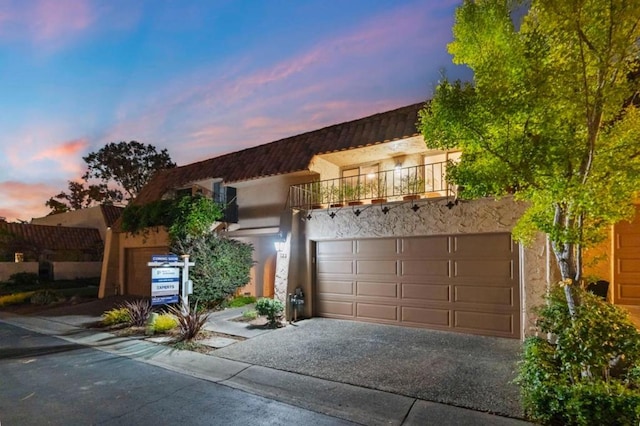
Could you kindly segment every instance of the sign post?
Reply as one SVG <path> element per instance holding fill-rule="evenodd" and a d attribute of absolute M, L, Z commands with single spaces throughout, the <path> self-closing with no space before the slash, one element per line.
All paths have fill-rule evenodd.
<path fill-rule="evenodd" d="M 182 307 L 183 313 L 188 313 L 188 295 L 193 293 L 192 282 L 189 278 L 189 267 L 195 266 L 195 262 L 189 262 L 189 255 L 182 255 L 180 260 L 177 255 L 153 255 L 151 261 L 147 263 L 152 269 L 152 278 L 151 289 L 152 305 L 172 303 L 178 303 L 178 293 L 182 300 Z M 182 274 L 179 273 L 182 268 Z M 179 279 L 181 274 L 182 280 Z"/>

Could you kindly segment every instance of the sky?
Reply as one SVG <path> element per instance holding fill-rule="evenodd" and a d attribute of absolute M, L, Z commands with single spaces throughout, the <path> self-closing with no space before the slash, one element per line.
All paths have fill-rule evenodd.
<path fill-rule="evenodd" d="M 44 202 L 66 188 L 69 180 L 80 180 L 86 168 L 82 157 L 110 143 L 133 140 L 167 150 L 175 163 L 182 165 L 429 99 L 443 71 L 450 78 L 472 79 L 469 69 L 453 64 L 447 50 L 458 0 L 135 0 L 0 0 L 0 216 L 10 221 L 31 219 L 50 213 Z"/>

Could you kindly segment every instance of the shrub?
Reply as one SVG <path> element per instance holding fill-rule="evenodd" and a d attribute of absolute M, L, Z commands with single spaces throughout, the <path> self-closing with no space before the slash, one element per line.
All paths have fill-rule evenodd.
<path fill-rule="evenodd" d="M 278 300 L 274 299 L 266 298 L 260 298 L 256 303 L 255 308 L 258 314 L 266 316 L 270 326 L 274 327 L 279 324 L 282 313 L 284 310 L 284 304 Z"/>
<path fill-rule="evenodd" d="M 173 329 L 178 326 L 178 321 L 174 315 L 168 313 L 164 313 L 157 316 L 154 321 L 152 325 L 154 332 L 163 333 Z"/>
<path fill-rule="evenodd" d="M 574 320 L 570 317 L 562 288 L 558 286 L 551 291 L 548 297 L 548 304 L 538 309 L 539 318 L 538 325 L 540 333 L 552 334 L 554 343 L 538 337 L 533 337 L 526 340 L 516 382 L 520 384 L 525 411 L 532 420 L 543 423 L 575 425 L 604 424 L 632 425 L 640 422 L 640 387 L 638 381 L 640 370 L 640 335 L 625 311 L 581 289 L 573 289 L 578 302 Z"/>
<path fill-rule="evenodd" d="M 182 307 L 170 306 L 169 309 L 169 313 L 174 315 L 178 323 L 179 331 L 178 341 L 188 341 L 194 339 L 198 334 L 208 319 L 209 317 L 209 313 L 200 311 L 197 308 L 197 301 L 195 306 L 192 310 L 188 305 L 182 304 Z"/>
<path fill-rule="evenodd" d="M 185 252 L 191 255 L 191 260 L 195 262 L 195 266 L 190 271 L 190 278 L 193 282 L 193 293 L 192 300 L 208 307 L 214 307 L 226 300 L 250 280 L 250 270 L 253 265 L 252 255 L 253 247 L 249 244 L 211 234 L 195 238 L 189 238 L 173 244 L 172 251 L 179 252 Z"/>
<path fill-rule="evenodd" d="M 255 320 L 258 316 L 258 312 L 255 310 L 250 310 L 243 312 L 242 317 L 247 320 Z"/>
<path fill-rule="evenodd" d="M 48 305 L 59 301 L 60 297 L 55 291 L 47 289 L 43 289 L 45 290 L 41 290 L 34 292 L 30 298 L 30 304 L 41 305 Z"/>
<path fill-rule="evenodd" d="M 128 301 L 124 302 L 124 306 L 128 311 L 130 318 L 129 324 L 132 326 L 145 326 L 149 317 L 151 313 L 151 304 L 149 300 L 145 300 L 139 299 L 140 300 Z"/>
<path fill-rule="evenodd" d="M 14 286 L 37 286 L 39 283 L 39 275 L 36 273 L 23 272 L 19 272 L 11 275 L 9 279 L 11 284 Z"/>
<path fill-rule="evenodd" d="M 229 303 L 229 307 L 233 307 L 231 308 L 246 306 L 244 305 L 255 303 L 257 299 L 253 296 L 239 296 L 232 299 Z"/>
<path fill-rule="evenodd" d="M 103 313 L 101 321 L 101 325 L 108 326 L 122 324 L 128 324 L 131 320 L 130 316 L 129 311 L 126 307 L 118 307 L 107 311 Z"/>
<path fill-rule="evenodd" d="M 0 296 L 0 307 L 11 305 L 20 304 L 26 303 L 35 292 L 31 291 L 32 292 L 26 292 L 18 293 L 2 296 Z"/>

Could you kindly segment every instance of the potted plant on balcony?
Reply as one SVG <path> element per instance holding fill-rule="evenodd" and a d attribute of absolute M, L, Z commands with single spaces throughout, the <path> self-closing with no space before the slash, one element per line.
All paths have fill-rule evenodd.
<path fill-rule="evenodd" d="M 424 194 L 424 180 L 420 176 L 416 175 L 406 175 L 401 180 L 400 185 L 395 187 L 395 192 L 403 196 L 403 200 L 413 200 L 420 199 L 423 192 Z"/>
<path fill-rule="evenodd" d="M 362 199 L 361 201 L 362 196 L 365 192 L 364 186 L 359 183 L 355 184 L 344 184 L 342 188 L 343 190 L 343 198 L 350 206 L 359 205 L 363 204 Z"/>
<path fill-rule="evenodd" d="M 322 191 L 321 182 L 313 182 L 310 186 L 310 204 L 312 209 L 321 209 L 325 207 L 324 202 L 324 195 Z"/>
<path fill-rule="evenodd" d="M 373 180 L 367 184 L 366 192 L 372 196 L 371 204 L 378 204 L 387 202 L 386 193 L 386 182 L 379 180 Z"/>
<path fill-rule="evenodd" d="M 340 207 L 344 207 L 344 185 L 335 184 L 331 184 L 326 186 L 322 189 L 323 199 L 326 200 L 331 208 Z"/>

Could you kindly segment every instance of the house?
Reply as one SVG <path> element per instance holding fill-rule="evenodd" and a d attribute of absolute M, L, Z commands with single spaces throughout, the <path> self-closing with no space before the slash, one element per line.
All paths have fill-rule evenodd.
<path fill-rule="evenodd" d="M 65 212 L 32 219 L 30 224 L 41 225 L 49 225 L 71 227 L 90 228 L 94 228 L 98 230 L 102 239 L 106 238 L 106 230 L 113 225 L 120 216 L 124 208 L 119 206 L 109 205 L 100 205 L 92 207 Z"/>
<path fill-rule="evenodd" d="M 82 277 L 96 277 L 100 275 L 100 267 L 103 250 L 102 240 L 97 229 L 27 224 L 21 223 L 8 223 L 0 220 L 0 281 L 5 281 L 15 272 L 27 272 L 38 273 L 42 276 L 55 279 L 72 279 Z"/>
<path fill-rule="evenodd" d="M 429 150 L 416 129 L 421 103 L 328 127 L 158 173 L 135 199 L 135 204 L 145 204 L 182 191 L 207 192 L 237 204 L 237 217 L 230 216 L 218 231 L 254 245 L 255 265 L 246 291 L 257 296 L 275 297 L 284 301 L 299 288 L 306 298 L 301 314 L 522 339 L 535 321 L 531 308 L 540 304 L 549 282 L 555 281 L 555 265 L 545 238 L 541 234 L 529 248 L 513 242 L 510 233 L 525 207 L 511 198 L 458 201 L 446 178 L 447 161 L 455 161 L 460 153 Z M 108 235 L 100 294 L 150 294 L 149 256 L 167 252 L 167 233 L 162 229 L 142 237 L 119 232 L 116 226 L 112 236 Z"/>

